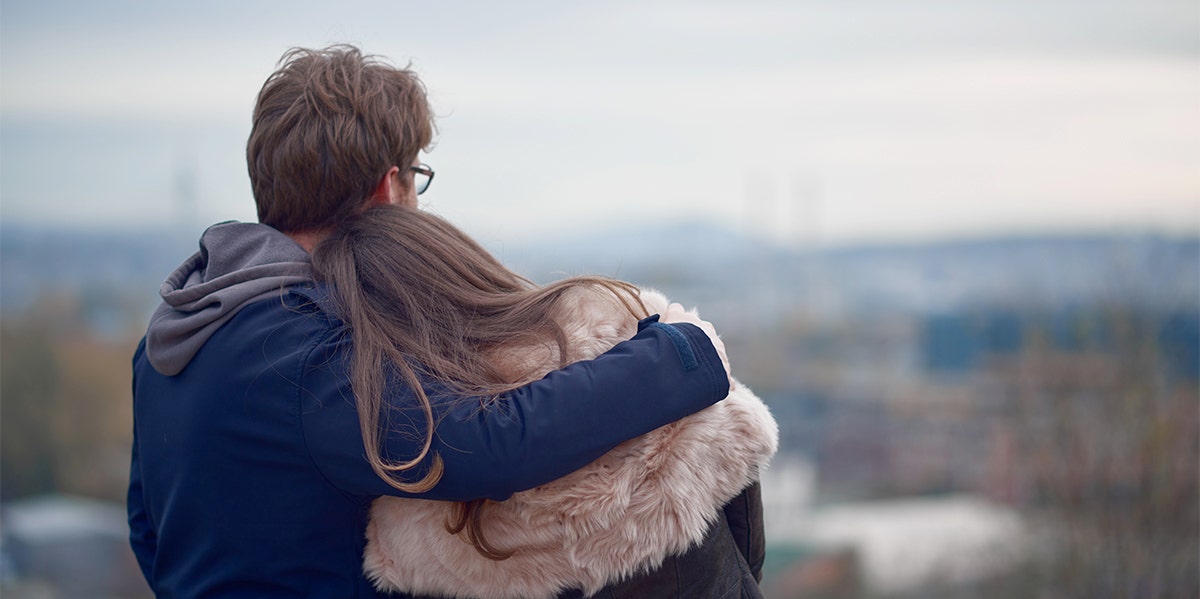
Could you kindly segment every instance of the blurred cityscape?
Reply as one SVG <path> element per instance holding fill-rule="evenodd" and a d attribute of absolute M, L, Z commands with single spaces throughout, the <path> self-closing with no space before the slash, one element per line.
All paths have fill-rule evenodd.
<path fill-rule="evenodd" d="M 540 282 L 582 272 L 604 274 L 662 290 L 715 323 L 726 341 L 736 376 L 766 399 L 781 427 L 781 451 L 764 477 L 768 546 L 764 588 L 769 597 L 1197 597 L 1200 586 L 1200 238 L 1150 234 L 1025 236 L 853 247 L 783 247 L 707 225 L 681 223 L 493 249 L 506 264 Z M 0 442 L 1 590 L 10 597 L 142 597 L 148 594 L 126 545 L 123 505 L 130 438 L 129 361 L 164 276 L 194 248 L 194 231 L 98 233 L 9 227 L 0 230 Z"/>

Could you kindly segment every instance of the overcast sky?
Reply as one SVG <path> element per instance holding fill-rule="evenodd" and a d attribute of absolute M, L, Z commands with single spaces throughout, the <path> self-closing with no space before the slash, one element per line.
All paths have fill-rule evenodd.
<path fill-rule="evenodd" d="M 1059 0 L 751 2 L 259 2 L 5 1 L 0 6 L 0 206 L 4 222 L 113 227 L 254 218 L 243 154 L 254 95 L 287 47 L 349 42 L 417 68 L 430 89 L 441 133 L 427 160 L 439 173 L 424 202 L 484 240 L 513 240 L 548 231 L 561 235 L 660 219 L 703 219 L 793 244 L 957 237 L 981 234 L 1068 230 L 1200 232 L 1200 2 Z"/>

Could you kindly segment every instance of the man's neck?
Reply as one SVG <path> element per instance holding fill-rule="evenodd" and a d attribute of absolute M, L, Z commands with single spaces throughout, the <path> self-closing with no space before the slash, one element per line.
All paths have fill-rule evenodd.
<path fill-rule="evenodd" d="M 316 245 L 325 239 L 331 233 L 327 230 L 319 230 L 317 231 L 305 231 L 285 233 L 292 240 L 303 248 L 307 252 L 311 254 Z"/>

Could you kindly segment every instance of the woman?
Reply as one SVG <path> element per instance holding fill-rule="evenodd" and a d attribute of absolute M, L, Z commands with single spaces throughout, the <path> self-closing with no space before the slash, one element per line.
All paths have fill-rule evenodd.
<path fill-rule="evenodd" d="M 723 509 L 734 497 L 753 502 L 758 497 L 743 494 L 776 449 L 777 429 L 765 406 L 744 385 L 734 384 L 729 397 L 711 408 L 623 444 L 590 465 L 549 484 L 517 494 L 504 502 L 482 501 L 460 504 L 382 497 L 373 503 L 364 568 L 380 590 L 467 598 L 554 597 L 577 589 L 589 597 L 612 585 L 650 575 L 673 555 L 704 555 L 684 573 L 721 590 L 707 589 L 710 596 L 757 596 L 754 578 L 747 575 L 747 556 L 732 560 L 720 547 L 737 548 Z M 426 406 L 437 397 L 417 381 L 434 380 L 442 389 L 478 397 L 483 411 L 497 394 L 523 385 L 569 363 L 598 356 L 652 321 L 638 319 L 670 308 L 665 297 L 621 282 L 597 277 L 575 277 L 540 288 L 508 270 L 463 233 L 434 215 L 404 207 L 378 206 L 349 221 L 313 251 L 313 264 L 318 277 L 332 283 L 339 312 L 355 332 L 353 382 L 358 399 L 378 397 L 388 371 L 394 371 L 420 391 Z M 368 456 L 391 472 L 405 470 L 409 464 L 387 462 L 384 456 Z M 434 485 L 440 473 L 433 469 L 420 484 Z"/>

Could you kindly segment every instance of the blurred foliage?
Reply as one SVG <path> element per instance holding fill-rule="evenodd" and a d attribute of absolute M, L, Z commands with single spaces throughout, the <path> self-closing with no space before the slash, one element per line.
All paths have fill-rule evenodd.
<path fill-rule="evenodd" d="M 1128 307 L 1109 303 L 1048 314 L 1038 309 L 1007 309 L 999 320 L 981 307 L 950 317 L 936 314 L 924 322 L 957 326 L 948 346 L 926 342 L 913 354 L 888 350 L 913 345 L 913 330 L 931 330 L 918 321 L 788 322 L 753 336 L 730 335 L 727 341 L 739 371 L 754 389 L 775 391 L 801 384 L 807 399 L 795 393 L 771 405 L 790 447 L 806 444 L 817 465 L 819 502 L 856 501 L 942 493 L 972 493 L 1012 507 L 1025 520 L 1025 539 L 988 548 L 983 576 L 966 581 L 947 566 L 944 580 L 928 580 L 922 588 L 897 594 L 860 586 L 852 576 L 821 587 L 799 583 L 811 567 L 789 571 L 792 587 L 774 586 L 772 597 L 956 597 L 965 598 L 1088 597 L 1200 597 L 1200 393 L 1197 320 L 1195 312 Z M 931 369 L 929 357 L 945 350 L 959 361 L 940 371 Z M 919 374 L 887 364 L 922 363 Z"/>
<path fill-rule="evenodd" d="M 1057 596 L 1094 597 L 1200 597 L 1200 396 L 1195 378 L 1175 375 L 1165 365 L 1184 348 L 1162 342 L 1162 322 L 1152 313 L 1117 309 L 1107 314 L 1114 334 L 1109 351 L 1062 353 L 1048 349 L 1045 343 L 1035 342 L 1016 367 L 1013 389 L 1015 397 L 1012 425 L 1016 435 L 1017 474 L 1029 495 L 1025 499 L 1049 544 L 1044 559 L 1033 560 L 1025 575 L 1035 584 Z"/>
<path fill-rule="evenodd" d="M 1163 341 L 1163 318 L 1145 310 L 1109 309 L 1103 317 L 1112 335 L 1064 350 L 1051 341 L 1047 331 L 1031 331 L 1022 352 L 991 361 L 986 371 L 1000 384 L 1004 408 L 991 438 L 992 461 L 979 467 L 989 469 L 987 494 L 1020 509 L 1029 526 L 1029 542 L 1016 569 L 967 584 L 936 584 L 910 596 L 964 598 L 1067 597 L 1090 598 L 1191 598 L 1200 596 L 1200 389 L 1194 375 L 1167 366 L 1182 352 L 1189 352 L 1195 340 L 1180 348 Z"/>
<path fill-rule="evenodd" d="M 55 442 L 50 435 L 55 407 L 53 401 L 58 395 L 59 381 L 58 362 L 48 339 L 36 330 L 15 330 L 4 322 L 0 327 L 0 408 L 0 496 L 4 498 L 50 492 L 57 489 L 58 474 L 55 462 Z"/>
<path fill-rule="evenodd" d="M 83 305 L 70 297 L 53 296 L 44 298 L 25 314 L 0 321 L 0 466 L 0 495 L 4 500 L 52 492 L 69 493 L 123 501 L 128 474 L 128 454 L 131 441 L 130 359 L 137 340 L 131 335 L 114 337 L 94 335 L 83 323 Z"/>

